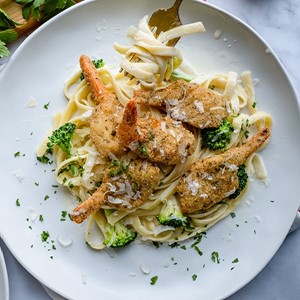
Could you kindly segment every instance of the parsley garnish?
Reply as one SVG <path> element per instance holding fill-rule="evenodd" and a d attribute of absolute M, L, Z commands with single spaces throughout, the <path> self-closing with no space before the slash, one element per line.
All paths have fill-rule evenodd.
<path fill-rule="evenodd" d="M 49 101 L 48 103 L 44 105 L 44 107 L 47 111 L 48 110 L 50 103 Z"/>
<path fill-rule="evenodd" d="M 113 160 L 111 163 L 110 167 L 109 176 L 112 177 L 119 176 L 128 171 L 128 169 L 130 164 L 129 162 L 126 166 L 125 162 L 122 161 L 118 162 L 117 160 Z"/>
<path fill-rule="evenodd" d="M 240 259 L 236 258 L 231 262 L 234 263 L 238 263 L 240 261 L 238 260 Z"/>
<path fill-rule="evenodd" d="M 20 206 L 20 202 L 18 197 L 16 200 L 16 206 Z"/>
<path fill-rule="evenodd" d="M 138 140 L 137 149 L 140 153 L 142 157 L 147 158 L 148 156 L 148 151 L 146 145 L 139 141 Z"/>
<path fill-rule="evenodd" d="M 155 285 L 158 279 L 158 278 L 157 274 L 156 276 L 154 276 L 150 279 L 150 283 L 151 285 Z"/>
<path fill-rule="evenodd" d="M 234 218 L 236 217 L 236 214 L 233 212 L 231 212 L 230 215 L 233 219 Z"/>
<path fill-rule="evenodd" d="M 180 246 L 181 245 L 177 242 L 175 242 L 168 245 L 169 246 L 172 248 L 176 248 Z"/>
<path fill-rule="evenodd" d="M 9 43 L 17 39 L 18 35 L 14 28 L 20 24 L 16 22 L 6 14 L 6 12 L 0 8 L 0 54 L 0 58 L 9 56 L 10 52 L 6 46 Z"/>
<path fill-rule="evenodd" d="M 214 262 L 219 264 L 220 262 L 219 256 L 218 252 L 214 251 L 215 252 L 212 252 L 211 256 L 211 260 Z"/>
<path fill-rule="evenodd" d="M 195 274 L 194 275 L 193 273 L 192 278 L 194 282 L 197 278 L 197 275 Z"/>
<path fill-rule="evenodd" d="M 32 16 L 37 20 L 40 21 L 46 21 L 65 9 L 75 4 L 75 1 L 69 0 L 15 0 L 17 3 L 22 5 L 22 14 L 24 19 L 27 20 Z"/>
<path fill-rule="evenodd" d="M 61 213 L 61 217 L 60 221 L 65 221 L 66 220 L 67 212 L 68 211 L 62 211 Z"/>
<path fill-rule="evenodd" d="M 41 238 L 42 242 L 46 242 L 50 235 L 48 231 L 43 231 L 41 234 Z"/>
<path fill-rule="evenodd" d="M 14 157 L 20 157 L 21 154 L 19 150 L 18 153 L 17 151 L 14 155 Z"/>

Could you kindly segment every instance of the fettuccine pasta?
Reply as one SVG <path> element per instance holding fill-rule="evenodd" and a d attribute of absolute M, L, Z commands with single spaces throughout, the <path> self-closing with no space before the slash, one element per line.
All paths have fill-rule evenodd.
<path fill-rule="evenodd" d="M 243 144 L 260 129 L 271 126 L 272 120 L 270 116 L 257 108 L 253 80 L 249 71 L 239 74 L 233 71 L 221 74 L 213 73 L 199 76 L 191 69 L 178 49 L 167 45 L 168 40 L 188 34 L 193 34 L 206 31 L 201 22 L 185 25 L 166 32 L 157 37 L 149 29 L 146 16 L 140 22 L 138 28 L 129 28 L 128 35 L 133 40 L 133 45 L 127 46 L 115 44 L 115 49 L 124 57 L 120 66 L 124 72 L 114 73 L 108 64 L 97 69 L 99 78 L 107 90 L 115 94 L 121 109 L 125 107 L 138 89 L 163 89 L 176 79 L 174 73 L 178 73 L 190 78 L 204 88 L 211 89 L 216 93 L 227 97 L 226 109 L 228 114 L 228 119 L 234 128 L 228 149 Z M 106 204 L 89 216 L 86 226 L 86 242 L 95 249 L 103 249 L 108 246 L 103 243 L 106 237 L 106 230 L 107 224 L 113 225 L 120 221 L 134 230 L 143 241 L 154 241 L 165 242 L 182 241 L 206 230 L 231 212 L 242 198 L 242 194 L 234 200 L 225 199 L 206 210 L 187 214 L 190 220 L 190 226 L 186 228 L 175 227 L 162 225 L 157 218 L 163 206 L 169 201 L 177 201 L 177 195 L 176 188 L 179 181 L 192 164 L 206 157 L 214 156 L 215 152 L 203 146 L 200 128 L 193 128 L 189 127 L 195 138 L 195 145 L 193 153 L 180 163 L 171 166 L 160 164 L 160 184 L 145 202 L 136 209 L 117 210 Z M 76 128 L 71 142 L 72 146 L 71 156 L 67 156 L 61 148 L 55 146 L 53 154 L 56 163 L 55 176 L 58 183 L 69 189 L 79 203 L 83 202 L 89 198 L 102 183 L 104 174 L 114 160 L 121 159 L 111 154 L 109 158 L 103 157 L 92 140 L 90 134 L 91 115 L 96 105 L 91 92 L 90 87 L 85 79 L 81 79 L 81 70 L 77 70 L 65 83 L 64 93 L 68 101 L 66 108 L 54 116 L 54 130 L 69 122 L 75 124 Z M 255 176 L 260 179 L 265 179 L 267 174 L 262 160 L 258 153 L 253 153 L 245 162 L 247 173 Z M 165 112 L 154 107 L 142 108 L 158 119 L 163 119 Z M 38 149 L 37 156 L 42 156 L 47 148 L 47 140 Z M 136 156 L 131 150 L 122 155 L 122 159 L 130 159 Z M 124 76 L 129 72 L 131 76 Z"/>

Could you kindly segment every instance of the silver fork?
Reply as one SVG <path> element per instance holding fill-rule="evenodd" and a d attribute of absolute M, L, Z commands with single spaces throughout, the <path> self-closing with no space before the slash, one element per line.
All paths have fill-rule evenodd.
<path fill-rule="evenodd" d="M 153 12 L 148 22 L 148 24 L 150 28 L 155 34 L 157 37 L 160 33 L 179 26 L 183 24 L 182 23 L 179 16 L 179 9 L 181 4 L 183 0 L 176 0 L 175 2 L 170 8 L 166 9 L 165 8 L 159 9 Z M 174 46 L 178 42 L 180 38 L 177 38 L 172 40 L 168 41 L 167 45 L 170 46 Z M 134 55 L 136 54 L 132 54 L 130 58 L 130 61 L 135 62 L 139 62 L 139 58 Z M 124 75 L 128 77 L 129 73 L 125 71 Z M 120 69 L 119 73 L 123 72 L 123 69 Z M 134 79 L 134 76 L 131 76 L 130 79 Z"/>

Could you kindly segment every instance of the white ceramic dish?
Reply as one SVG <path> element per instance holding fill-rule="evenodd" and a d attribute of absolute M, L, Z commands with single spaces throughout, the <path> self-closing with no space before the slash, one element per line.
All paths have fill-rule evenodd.
<path fill-rule="evenodd" d="M 9 288 L 7 272 L 6 266 L 3 254 L 1 248 L 0 249 L 0 299 L 7 300 L 9 299 Z"/>
<path fill-rule="evenodd" d="M 127 43 L 126 30 L 146 14 L 150 14 L 159 7 L 169 7 L 173 1 L 126 1 L 116 0 L 112 5 L 111 1 L 85 1 L 46 23 L 26 40 L 16 52 L 0 77 L 2 113 L 0 122 L 5 143 L 1 148 L 0 162 L 3 178 L 0 182 L 2 197 L 0 224 L 1 236 L 17 259 L 38 279 L 51 289 L 70 299 L 161 299 L 167 296 L 173 299 L 217 299 L 229 296 L 251 280 L 269 261 L 282 243 L 294 219 L 299 203 L 299 177 L 300 163 L 298 151 L 300 147 L 299 112 L 295 93 L 285 72 L 275 55 L 255 32 L 234 17 L 210 5 L 200 2 L 184 1 L 181 7 L 181 19 L 185 23 L 201 20 L 207 29 L 207 33 L 183 38 L 178 45 L 186 58 L 194 67 L 202 72 L 251 70 L 254 78 L 261 79 L 256 89 L 259 108 L 268 112 L 273 116 L 274 122 L 272 141 L 264 151 L 263 156 L 271 181 L 268 186 L 259 182 L 253 182 L 246 194 L 244 200 L 237 209 L 235 218 L 228 217 L 209 230 L 207 236 L 199 245 L 203 253 L 202 257 L 192 249 L 162 247 L 158 248 L 137 244 L 128 247 L 112 258 L 105 252 L 92 251 L 84 243 L 84 228 L 69 221 L 60 222 L 61 211 L 66 210 L 67 194 L 51 185 L 55 184 L 51 168 L 36 162 L 35 149 L 51 126 L 53 113 L 65 107 L 66 103 L 63 94 L 63 83 L 77 63 L 80 55 L 100 56 L 108 63 L 117 63 L 120 57 L 113 49 L 113 42 Z M 69 248 L 61 247 L 57 240 L 58 235 L 62 238 L 71 238 L 73 242 Z M 211 262 L 211 254 L 214 250 L 220 254 L 220 264 Z M 147 275 L 141 271 L 141 265 L 148 263 L 151 267 L 151 273 Z M 41 236 L 42 231 L 49 231 L 49 243 L 42 243 Z M 150 278 L 158 274 L 158 282 L 150 286 Z M 219 28 L 223 34 L 219 39 L 214 39 L 214 34 Z M 29 108 L 28 103 L 33 97 L 36 101 L 36 106 Z M 48 111 L 43 107 L 50 101 Z M 44 221 L 39 221 L 39 214 L 43 215 Z M 194 273 L 198 276 L 196 280 L 191 280 Z M 237 258 L 239 262 L 233 265 L 232 261 Z M 21 155 L 13 157 L 19 150 Z M 18 198 L 20 206 L 15 205 Z"/>

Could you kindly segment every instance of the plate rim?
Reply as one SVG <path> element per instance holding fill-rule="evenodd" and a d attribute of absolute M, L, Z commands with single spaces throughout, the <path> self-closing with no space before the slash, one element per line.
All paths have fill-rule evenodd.
<path fill-rule="evenodd" d="M 0 246 L 0 267 L 1 267 L 0 271 L 2 274 L 3 279 L 4 293 L 4 300 L 8 300 L 9 298 L 9 285 L 8 274 L 5 259 L 3 252 Z"/>

